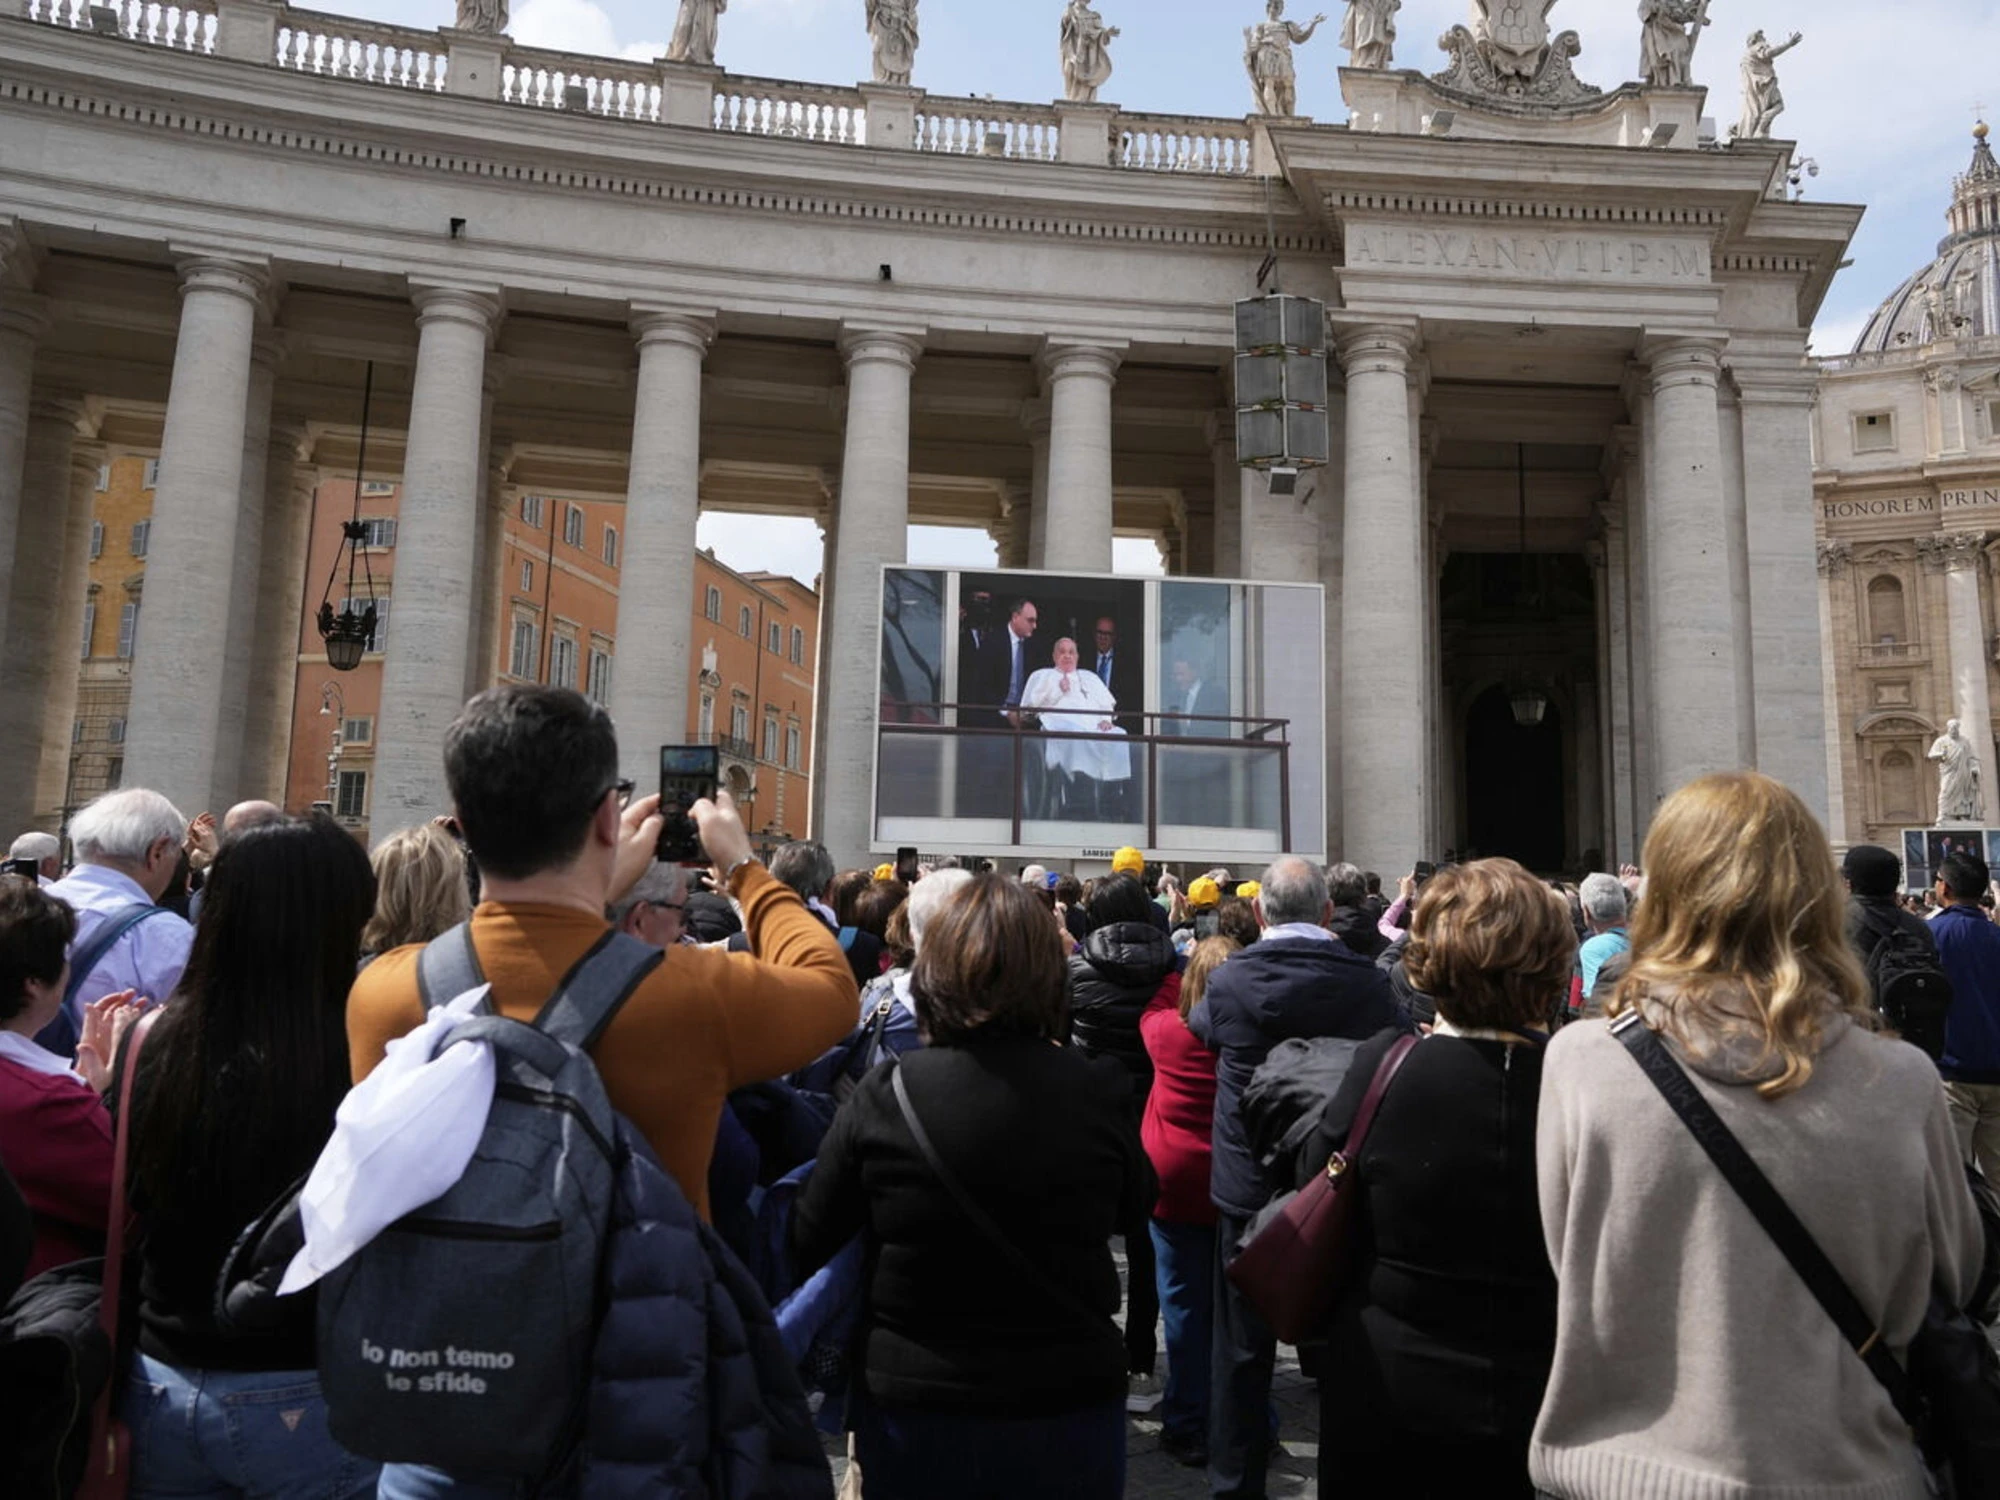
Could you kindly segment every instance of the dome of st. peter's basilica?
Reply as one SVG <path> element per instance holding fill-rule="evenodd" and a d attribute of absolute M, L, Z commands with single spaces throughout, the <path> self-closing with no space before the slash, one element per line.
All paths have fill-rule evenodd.
<path fill-rule="evenodd" d="M 1954 183 L 1954 199 L 1949 215 L 1951 233 L 1940 243 L 1937 258 L 1898 287 L 1876 310 L 1853 349 L 1855 354 L 1897 352 L 1957 337 L 1976 338 L 2000 334 L 2000 165 L 1989 142 L 1989 127 L 1982 122 L 1975 129 L 1976 146 L 1970 168 Z"/>

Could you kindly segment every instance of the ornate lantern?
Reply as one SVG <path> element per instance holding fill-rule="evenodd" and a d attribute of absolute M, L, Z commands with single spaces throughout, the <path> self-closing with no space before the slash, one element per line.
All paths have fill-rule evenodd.
<path fill-rule="evenodd" d="M 317 629 L 324 640 L 329 666 L 340 673 L 355 670 L 374 644 L 378 618 L 376 593 L 365 543 L 369 529 L 359 516 L 372 392 L 372 360 L 365 369 L 363 404 L 351 519 L 342 524 L 343 541 L 336 556 L 317 616 Z M 340 575 L 343 557 L 346 565 L 346 591 L 339 613 L 335 612 L 332 590 Z M 365 597 L 355 592 L 357 568 L 366 587 Z"/>
<path fill-rule="evenodd" d="M 1269 473 L 1273 494 L 1294 495 L 1301 471 L 1324 467 L 1328 459 L 1328 383 L 1325 305 L 1309 298 L 1277 292 L 1235 303 L 1236 343 L 1235 377 L 1237 410 L 1236 429 L 1238 461 L 1242 466 Z"/>

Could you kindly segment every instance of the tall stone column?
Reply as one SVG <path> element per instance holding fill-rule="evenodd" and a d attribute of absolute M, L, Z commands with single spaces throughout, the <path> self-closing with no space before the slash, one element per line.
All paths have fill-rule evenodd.
<path fill-rule="evenodd" d="M 504 465 L 494 437 L 494 419 L 498 396 L 505 377 L 503 358 L 489 354 L 483 386 L 480 438 L 481 465 L 471 591 L 470 644 L 467 655 L 466 697 L 472 697 L 496 681 L 500 633 L 508 594 L 503 576 L 507 508 L 504 493 Z"/>
<path fill-rule="evenodd" d="M 191 817 L 207 807 L 214 783 L 221 734 L 221 658 L 230 621 L 254 336 L 269 277 L 261 265 L 207 256 L 181 262 L 182 311 L 160 455 L 144 590 L 133 665 L 124 783 L 162 791 Z"/>
<path fill-rule="evenodd" d="M 1243 494 L 1246 472 L 1238 465 L 1234 429 L 1235 413 L 1231 410 L 1220 410 L 1212 415 L 1209 424 L 1209 435 L 1213 466 L 1213 528 L 1212 563 L 1215 577 L 1229 579 L 1243 577 Z"/>
<path fill-rule="evenodd" d="M 1059 566 L 1082 573 L 1109 573 L 1113 567 L 1113 455 L 1112 396 L 1121 355 L 1115 348 L 1050 342 L 1040 360 L 1050 406 L 1046 546 Z"/>
<path fill-rule="evenodd" d="M 1737 764 L 1745 767 L 1758 765 L 1757 726 L 1758 689 L 1754 669 L 1750 559 L 1748 542 L 1750 522 L 1745 484 L 1743 411 L 1731 383 L 1722 380 L 1718 387 L 1718 425 L 1721 442 L 1721 469 L 1727 533 L 1727 554 L 1730 570 L 1731 634 L 1738 647 L 1734 653 L 1737 732 Z"/>
<path fill-rule="evenodd" d="M 1795 364 L 1771 375 L 1738 367 L 1747 507 L 1748 574 L 1754 663 L 1757 765 L 1792 788 L 1823 818 L 1831 814 L 1825 731 L 1825 680 L 1820 626 L 1811 442 L 1811 410 L 1816 394 L 1816 376 Z"/>
<path fill-rule="evenodd" d="M 822 617 L 822 634 L 831 643 L 819 698 L 818 763 L 813 788 L 822 840 L 842 866 L 863 863 L 871 842 L 873 774 L 876 762 L 877 645 L 881 629 L 880 568 L 906 560 L 909 505 L 911 384 L 922 341 L 908 332 L 849 328 L 840 339 L 847 366 L 848 392 L 838 520 L 829 568 L 834 593 Z"/>
<path fill-rule="evenodd" d="M 1241 564 L 1243 576 L 1265 582 L 1317 582 L 1319 578 L 1320 536 L 1320 511 L 1311 501 L 1325 479 L 1323 474 L 1302 475 L 1298 485 L 1303 494 L 1284 496 L 1271 493 L 1269 475 L 1253 470 L 1242 470 L 1241 501 L 1242 541 Z"/>
<path fill-rule="evenodd" d="M 1827 829 L 1835 844 L 1844 844 L 1854 836 L 1849 826 L 1842 763 L 1843 736 L 1840 730 L 1832 610 L 1832 591 L 1851 563 L 1851 546 L 1845 541 L 1823 541 L 1816 544 L 1817 571 L 1820 581 L 1816 593 L 1822 669 L 1822 713 L 1828 794 Z"/>
<path fill-rule="evenodd" d="M 29 293 L 0 289 L 0 558 L 6 561 L 0 565 L 0 650 L 7 646 L 4 630 L 17 561 L 23 557 L 17 542 L 23 499 L 23 475 L 36 347 L 49 322 L 43 299 Z"/>
<path fill-rule="evenodd" d="M 1340 752 L 1344 858 L 1367 868 L 1396 871 L 1418 856 L 1429 798 L 1430 759 L 1423 731 L 1428 683 L 1411 684 L 1411 646 L 1423 639 L 1424 539 L 1409 379 L 1418 334 L 1406 325 L 1370 324 L 1335 329 L 1347 384 L 1343 574 L 1359 586 L 1345 589 L 1342 612 Z"/>
<path fill-rule="evenodd" d="M 290 417 L 268 422 L 262 473 L 261 515 L 262 557 L 256 596 L 254 637 L 249 669 L 251 713 L 246 720 L 242 767 L 243 797 L 284 802 L 296 690 L 304 603 L 308 582 L 305 571 L 316 471 L 299 461 L 308 436 L 303 423 Z"/>
<path fill-rule="evenodd" d="M 702 371 L 715 326 L 709 317 L 670 310 L 639 310 L 631 321 L 640 352 L 617 622 L 617 657 L 612 676 L 612 714 L 618 726 L 622 772 L 643 787 L 658 787 L 660 745 L 684 741 L 689 723 L 688 700 L 699 496 Z"/>
<path fill-rule="evenodd" d="M 1036 569 L 1049 568 L 1051 564 L 1048 554 L 1049 536 L 1049 487 L 1051 448 L 1051 421 L 1050 404 L 1046 398 L 1026 404 L 1021 421 L 1029 436 L 1031 462 L 1029 496 L 1027 511 L 1028 558 L 1026 566 Z"/>
<path fill-rule="evenodd" d="M 1614 871 L 1619 864 L 1638 862 L 1639 849 L 1636 837 L 1634 742 L 1637 734 L 1633 711 L 1629 628 L 1630 624 L 1629 571 L 1630 546 L 1626 508 L 1630 496 L 1621 483 L 1621 502 L 1599 508 L 1604 534 L 1604 633 L 1598 647 L 1604 660 L 1603 718 L 1607 751 L 1607 862 Z"/>
<path fill-rule="evenodd" d="M 1994 805 L 1992 786 L 1996 756 L 1988 677 L 1988 653 L 1981 590 L 1986 533 L 1974 531 L 1919 538 L 1920 553 L 1927 568 L 1945 573 L 1949 647 L 1955 716 L 1979 759 L 1979 826 L 1991 823 Z"/>
<path fill-rule="evenodd" d="M 22 475 L 22 502 L 16 536 L 14 578 L 4 621 L 5 652 L 0 657 L 0 768 L 0 828 L 26 829 L 42 810 L 36 801 L 49 687 L 56 668 L 75 664 L 57 662 L 54 655 L 70 494 L 73 446 L 83 413 L 80 401 L 70 397 L 44 396 L 30 406 Z"/>
<path fill-rule="evenodd" d="M 271 713 L 271 705 L 258 694 L 254 668 L 259 610 L 266 570 L 265 546 L 266 480 L 277 369 L 283 351 L 280 337 L 267 332 L 255 339 L 248 392 L 227 633 L 223 655 L 217 752 L 211 793 L 205 804 L 219 814 L 236 802 L 261 796 L 262 766 L 247 753 L 252 721 Z"/>
<path fill-rule="evenodd" d="M 1574 719 L 1571 734 L 1576 767 L 1575 774 L 1576 817 L 1571 854 L 1575 861 L 1594 846 L 1602 860 L 1608 859 L 1608 836 L 1605 830 L 1600 727 L 1600 702 L 1594 675 L 1580 674 L 1575 682 Z"/>
<path fill-rule="evenodd" d="M 106 457 L 101 443 L 79 440 L 72 443 L 61 560 L 61 573 L 50 640 L 51 673 L 42 724 L 41 752 L 35 801 L 38 817 L 53 832 L 66 801 L 73 726 L 78 702 L 83 638 L 83 616 L 88 590 L 89 548 L 97 475 Z"/>
<path fill-rule="evenodd" d="M 1648 527 L 1646 430 L 1650 396 L 1634 395 L 1633 404 L 1639 427 L 1617 429 L 1625 519 L 1625 660 L 1630 720 L 1631 816 L 1627 825 L 1627 839 L 1635 864 L 1642 850 L 1659 796 L 1653 733 L 1655 714 L 1651 663 L 1649 589 L 1646 549 Z"/>
<path fill-rule="evenodd" d="M 1647 349 L 1651 398 L 1646 516 L 1656 779 L 1663 795 L 1707 773 L 1737 768 L 1741 765 L 1737 690 L 1738 652 L 1749 647 L 1733 637 L 1732 545 L 1725 499 L 1718 404 L 1719 345 L 1708 339 L 1665 339 Z"/>
<path fill-rule="evenodd" d="M 502 311 L 498 297 L 489 292 L 456 287 L 421 287 L 414 292 L 419 338 L 399 517 L 392 632 L 383 672 L 371 824 L 377 835 L 450 811 L 442 754 L 444 734 L 463 704 L 471 632 L 469 564 L 475 553 L 479 488 L 487 457 L 480 447 L 485 359 Z"/>

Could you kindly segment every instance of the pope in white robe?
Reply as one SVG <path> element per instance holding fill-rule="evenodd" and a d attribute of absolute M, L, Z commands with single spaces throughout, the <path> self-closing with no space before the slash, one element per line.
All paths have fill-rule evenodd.
<path fill-rule="evenodd" d="M 1046 739 L 1046 764 L 1050 770 L 1104 782 L 1124 781 L 1130 779 L 1130 747 L 1124 743 L 1125 731 L 1112 720 L 1117 702 L 1096 673 L 1078 667 L 1078 649 L 1074 641 L 1066 638 L 1055 642 L 1053 667 L 1036 670 L 1027 680 L 1021 698 L 1021 709 L 1037 713 L 1044 731 L 1095 735 L 1103 739 Z"/>

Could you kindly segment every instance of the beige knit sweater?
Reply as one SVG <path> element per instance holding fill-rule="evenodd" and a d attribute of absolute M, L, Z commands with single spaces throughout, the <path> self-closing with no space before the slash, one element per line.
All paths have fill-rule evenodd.
<path fill-rule="evenodd" d="M 1566 1500 L 1927 1500 L 1909 1433 L 1876 1380 L 1603 1020 L 1568 1026 L 1549 1046 L 1539 1113 L 1538 1163 L 1543 1222 L 1561 1299 L 1554 1367 L 1531 1447 L 1530 1471 L 1540 1489 Z M 1838 1267 L 1865 1307 L 1879 1311 L 1888 1345 L 1900 1353 L 1920 1325 L 1932 1282 L 1962 1301 L 1970 1295 L 1982 1241 L 1936 1069 L 1916 1047 L 1833 1022 L 1809 1084 L 1776 1102 L 1757 1095 L 1755 1047 L 1713 1043 L 1706 1058 L 1689 1059 L 1698 1086 Z"/>

